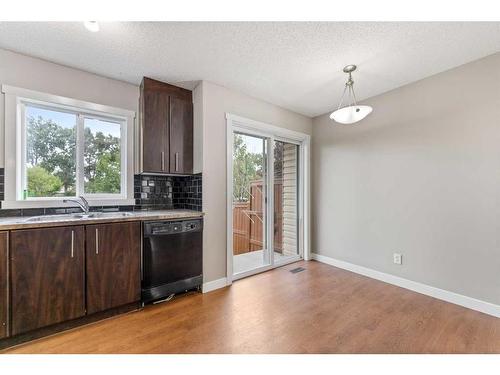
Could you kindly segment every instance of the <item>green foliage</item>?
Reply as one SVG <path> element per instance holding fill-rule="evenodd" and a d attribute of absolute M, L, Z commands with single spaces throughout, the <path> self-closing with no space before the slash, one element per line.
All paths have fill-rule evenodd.
<path fill-rule="evenodd" d="M 89 128 L 85 128 L 85 148 L 84 159 L 85 189 L 86 193 L 120 193 L 121 179 L 120 142 L 119 138 L 110 135 L 106 136 L 101 132 L 98 132 L 94 135 Z"/>
<path fill-rule="evenodd" d="M 64 191 L 63 195 L 71 196 L 75 194 L 76 166 L 76 141 L 75 128 L 65 128 L 61 126 L 49 119 L 45 120 L 41 117 L 35 118 L 29 116 L 27 130 L 27 163 L 33 166 L 39 166 L 46 170 L 47 172 L 56 176 L 62 181 Z"/>
<path fill-rule="evenodd" d="M 103 153 L 97 161 L 95 168 L 94 177 L 87 182 L 85 182 L 85 191 L 88 193 L 120 193 L 121 172 L 120 167 L 120 162 L 116 160 L 116 155 L 109 152 Z"/>
<path fill-rule="evenodd" d="M 74 196 L 76 191 L 76 128 L 66 128 L 61 126 L 49 119 L 28 117 L 27 132 L 28 195 L 41 197 L 58 195 Z M 119 193 L 121 184 L 120 138 L 110 135 L 105 136 L 102 132 L 93 133 L 87 126 L 84 131 L 84 185 L 85 193 Z"/>
<path fill-rule="evenodd" d="M 56 176 L 51 174 L 42 167 L 40 166 L 35 166 L 27 169 L 28 185 L 28 193 L 27 193 L 29 197 L 42 197 L 53 196 L 57 194 L 62 188 L 63 184 L 60 178 Z"/>
<path fill-rule="evenodd" d="M 263 155 L 259 153 L 253 153 L 249 152 L 242 136 L 235 133 L 233 143 L 233 200 L 241 202 L 248 201 L 249 199 L 249 187 L 251 181 L 261 179 L 263 175 Z"/>

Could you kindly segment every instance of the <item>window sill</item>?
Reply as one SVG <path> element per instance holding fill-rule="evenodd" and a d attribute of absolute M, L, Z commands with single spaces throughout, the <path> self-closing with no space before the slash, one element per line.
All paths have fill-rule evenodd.
<path fill-rule="evenodd" d="M 3 201 L 1 205 L 1 209 L 15 209 L 38 208 L 65 207 L 74 207 L 77 205 L 74 203 L 63 203 L 63 200 L 56 199 L 52 200 L 47 200 L 7 201 Z M 114 206 L 135 205 L 135 199 L 89 199 L 89 206 Z"/>

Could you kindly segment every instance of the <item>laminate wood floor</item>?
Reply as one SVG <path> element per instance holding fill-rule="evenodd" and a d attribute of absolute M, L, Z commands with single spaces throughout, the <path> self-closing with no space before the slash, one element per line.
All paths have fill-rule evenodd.
<path fill-rule="evenodd" d="M 116 317 L 6 350 L 7 353 L 500 353 L 500 319 L 451 304 L 321 263 L 312 261 L 296 263 L 235 282 L 232 286 L 205 294 L 192 294 L 179 297 L 169 302 L 148 307 L 143 310 Z M 293 275 L 289 270 L 300 266 L 307 269 Z"/>

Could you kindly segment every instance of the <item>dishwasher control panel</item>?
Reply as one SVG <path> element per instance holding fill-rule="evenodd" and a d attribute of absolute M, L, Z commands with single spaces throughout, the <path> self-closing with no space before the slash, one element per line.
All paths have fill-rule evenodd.
<path fill-rule="evenodd" d="M 144 225 L 144 235 L 156 235 L 171 234 L 191 232 L 198 231 L 202 231 L 202 222 L 199 218 L 194 220 L 173 221 L 157 222 L 146 222 Z"/>

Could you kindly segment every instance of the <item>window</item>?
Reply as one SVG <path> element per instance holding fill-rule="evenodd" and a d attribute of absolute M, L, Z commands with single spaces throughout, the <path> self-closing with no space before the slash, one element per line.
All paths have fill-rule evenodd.
<path fill-rule="evenodd" d="M 27 104 L 25 104 L 25 128 L 26 140 L 24 165 L 23 169 L 25 182 L 22 193 L 22 199 L 70 196 L 76 196 L 76 140 L 77 114 L 59 111 Z"/>
<path fill-rule="evenodd" d="M 120 194 L 121 190 L 121 123 L 113 121 L 84 117 L 84 149 L 83 153 L 84 163 L 83 190 L 84 194 Z"/>
<path fill-rule="evenodd" d="M 24 115 L 25 143 L 24 151 L 22 200 L 59 197 L 72 197 L 82 195 L 90 197 L 120 196 L 123 190 L 122 165 L 122 130 L 124 126 L 124 119 L 107 118 L 37 103 L 23 102 Z"/>
<path fill-rule="evenodd" d="M 134 168 L 133 131 L 135 113 L 131 111 L 24 89 L 2 85 L 2 91 L 5 95 L 5 199 L 2 206 L 6 208 L 53 207 L 56 201 L 61 201 L 67 197 L 85 196 L 93 205 L 106 205 L 133 204 L 133 172 Z"/>

